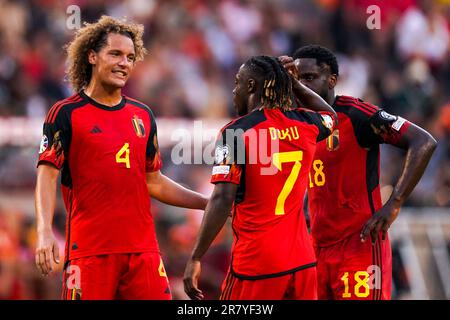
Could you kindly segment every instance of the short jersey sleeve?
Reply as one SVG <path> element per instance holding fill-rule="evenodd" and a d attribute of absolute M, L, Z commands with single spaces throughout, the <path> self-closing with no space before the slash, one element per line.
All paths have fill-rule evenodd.
<path fill-rule="evenodd" d="M 68 154 L 69 150 L 71 135 L 70 115 L 64 107 L 59 107 L 56 103 L 49 111 L 46 117 L 43 127 L 43 133 L 40 145 L 38 164 L 39 165 L 45 162 L 54 165 L 57 169 L 61 169 Z"/>
<path fill-rule="evenodd" d="M 337 119 L 332 113 L 328 112 L 311 112 L 309 111 L 305 113 L 309 119 L 309 122 L 316 126 L 318 130 L 317 142 L 321 141 L 328 137 L 333 131 L 337 125 Z"/>
<path fill-rule="evenodd" d="M 211 183 L 225 182 L 237 184 L 240 184 L 241 175 L 245 164 L 245 146 L 243 137 L 244 132 L 241 128 L 224 127 L 219 134 L 215 144 L 214 163 L 212 171 Z"/>
<path fill-rule="evenodd" d="M 162 166 L 162 161 L 160 153 L 158 141 L 157 136 L 157 127 L 154 115 L 152 111 L 148 108 L 150 119 L 150 131 L 147 143 L 146 154 L 146 172 L 152 172 L 160 170 Z"/>
<path fill-rule="evenodd" d="M 397 144 L 400 139 L 406 131 L 410 124 L 407 120 L 399 116 L 390 114 L 384 110 L 371 105 L 375 109 L 372 114 L 365 113 L 358 110 L 354 109 L 349 113 L 355 132 L 358 142 L 361 147 L 368 148 L 382 143 Z"/>

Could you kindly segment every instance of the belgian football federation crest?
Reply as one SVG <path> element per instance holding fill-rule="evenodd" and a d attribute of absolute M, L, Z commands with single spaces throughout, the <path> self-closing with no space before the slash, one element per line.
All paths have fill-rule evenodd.
<path fill-rule="evenodd" d="M 142 119 L 140 119 L 137 115 L 133 115 L 135 116 L 132 118 L 133 129 L 134 127 L 135 132 L 138 137 L 143 138 L 145 137 L 145 127 Z"/>
<path fill-rule="evenodd" d="M 337 129 L 333 131 L 331 135 L 327 137 L 326 142 L 326 147 L 328 151 L 334 151 L 338 149 L 339 147 L 339 130 Z"/>

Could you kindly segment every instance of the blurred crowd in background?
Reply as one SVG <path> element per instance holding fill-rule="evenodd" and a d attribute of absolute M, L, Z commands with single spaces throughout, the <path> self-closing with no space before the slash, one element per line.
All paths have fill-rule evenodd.
<path fill-rule="evenodd" d="M 128 95 L 144 102 L 150 106 L 158 119 L 224 119 L 223 124 L 234 115 L 232 95 L 235 74 L 242 63 L 251 56 L 263 54 L 274 55 L 292 54 L 298 47 L 311 43 L 324 45 L 336 52 L 340 68 L 339 83 L 335 93 L 359 97 L 414 122 L 431 132 L 438 141 L 438 147 L 423 178 L 405 206 L 450 207 L 450 63 L 449 56 L 450 6 L 448 0 L 303 0 L 111 0 L 107 1 L 95 0 L 0 0 L 0 118 L 19 117 L 42 118 L 55 102 L 70 95 L 71 89 L 65 79 L 65 53 L 62 47 L 73 37 L 74 31 L 67 27 L 67 7 L 73 4 L 80 7 L 82 21 L 93 22 L 103 14 L 127 18 L 145 25 L 145 45 L 149 52 L 145 60 L 139 64 L 124 91 Z M 34 221 L 33 192 L 39 140 L 34 146 L 22 147 L 12 144 L 0 145 L 0 299 L 58 299 L 61 275 L 58 271 L 48 278 L 40 277 L 34 265 L 35 226 Z M 175 299 L 186 299 L 181 285 L 185 263 L 190 253 L 202 216 L 201 212 L 174 208 L 154 202 L 153 209 L 160 246 Z M 231 233 L 229 225 L 222 232 L 205 258 L 201 286 L 210 300 L 218 297 L 219 287 L 228 268 Z M 204 165 L 174 165 L 170 160 L 171 146 L 163 146 L 163 173 L 200 192 L 210 194 L 213 186 L 209 184 L 211 167 Z M 382 171 L 383 195 L 387 197 L 400 172 L 403 154 L 393 148 L 382 146 Z M 60 250 L 64 248 L 65 211 L 61 201 L 54 219 L 60 242 Z M 367 28 L 368 7 L 374 4 L 381 8 L 381 30 Z M 1 205 L 12 194 L 21 194 L 30 202 L 23 208 Z"/>

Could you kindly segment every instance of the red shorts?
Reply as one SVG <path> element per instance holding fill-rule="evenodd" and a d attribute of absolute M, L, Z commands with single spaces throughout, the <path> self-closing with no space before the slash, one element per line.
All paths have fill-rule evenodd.
<path fill-rule="evenodd" d="M 339 300 L 391 300 L 392 271 L 392 260 L 390 243 L 388 237 L 383 242 L 380 235 L 375 245 L 372 245 L 370 237 L 362 244 L 359 233 L 357 233 L 331 246 L 315 248 L 317 260 L 318 290 L 318 295 L 319 299 L 328 300 L 332 299 Z"/>
<path fill-rule="evenodd" d="M 65 269 L 63 275 L 63 290 L 62 297 L 66 300 L 111 300 L 115 299 L 138 300 L 171 300 L 171 295 L 168 280 L 165 271 L 162 260 L 159 253 L 134 253 L 130 254 L 113 254 L 85 257 L 71 260 Z"/>
<path fill-rule="evenodd" d="M 219 300 L 317 300 L 317 294 L 316 267 L 310 267 L 287 275 L 270 278 L 254 280 L 239 279 L 229 271 L 225 279 L 222 284 L 222 292 Z"/>

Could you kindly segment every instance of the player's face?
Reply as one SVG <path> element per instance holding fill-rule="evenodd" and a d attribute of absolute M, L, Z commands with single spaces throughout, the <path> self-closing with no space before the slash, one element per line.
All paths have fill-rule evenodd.
<path fill-rule="evenodd" d="M 247 79 L 244 65 L 242 65 L 236 75 L 235 80 L 235 87 L 233 91 L 233 100 L 234 106 L 238 116 L 242 116 L 248 114 L 248 92 Z"/>
<path fill-rule="evenodd" d="M 95 55 L 93 77 L 97 77 L 100 82 L 108 86 L 116 88 L 122 88 L 126 83 L 135 64 L 135 51 L 133 42 L 128 36 L 112 33 L 108 35 L 108 36 L 106 45 Z"/>
<path fill-rule="evenodd" d="M 298 70 L 301 83 L 303 84 L 325 99 L 327 98 L 329 89 L 330 89 L 329 82 L 330 72 L 328 66 L 317 66 L 316 59 L 310 58 L 301 58 L 301 59 L 294 60 Z"/>

